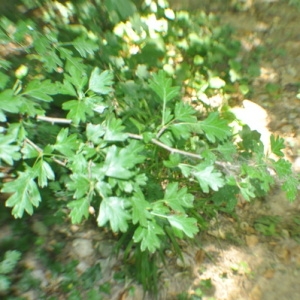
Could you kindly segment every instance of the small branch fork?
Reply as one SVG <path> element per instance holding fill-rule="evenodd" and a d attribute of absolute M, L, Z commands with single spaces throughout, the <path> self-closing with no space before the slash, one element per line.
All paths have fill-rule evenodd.
<path fill-rule="evenodd" d="M 172 153 L 176 153 L 194 158 L 199 159 L 201 159 L 201 156 L 198 154 L 193 153 L 185 151 L 170 147 L 167 145 L 166 145 L 154 138 L 152 138 L 151 141 L 152 143 L 157 145 L 167 150 Z M 144 138 L 140 135 L 128 133 L 126 134 L 131 138 L 141 140 Z"/>
<path fill-rule="evenodd" d="M 152 138 L 151 141 L 154 144 L 160 147 L 165 149 L 171 153 L 175 153 L 197 159 L 202 159 L 201 155 L 173 148 L 165 144 L 154 138 Z M 38 114 L 37 119 L 37 120 L 44 121 L 54 124 L 54 123 L 61 124 L 71 124 L 73 120 L 62 118 L 56 118 L 44 116 L 39 116 Z M 26 137 L 25 141 L 38 151 L 40 154 L 44 151 Z M 144 140 L 142 136 L 137 134 L 127 133 L 128 137 L 133 139 L 142 140 Z M 55 158 L 53 158 L 53 161 L 63 166 L 66 166 L 66 163 L 62 161 Z M 224 168 L 226 168 L 225 164 L 222 162 L 216 161 L 215 164 L 220 166 Z"/>
<path fill-rule="evenodd" d="M 38 152 L 41 154 L 42 152 L 43 154 L 43 150 L 30 140 L 31 139 L 25 138 L 24 142 L 29 144 L 31 146 Z M 66 162 L 60 160 L 55 158 L 52 158 L 53 161 L 60 165 L 64 166 L 64 167 L 66 166 Z"/>

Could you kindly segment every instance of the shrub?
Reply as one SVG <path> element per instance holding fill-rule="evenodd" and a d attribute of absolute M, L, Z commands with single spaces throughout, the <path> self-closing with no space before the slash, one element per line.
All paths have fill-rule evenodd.
<path fill-rule="evenodd" d="M 202 13 L 194 17 L 187 12 L 173 12 L 165 1 L 144 1 L 138 8 L 130 1 L 107 0 L 104 7 L 100 1 L 67 3 L 51 2 L 41 3 L 27 0 L 21 5 L 27 19 L 1 18 L 1 43 L 10 49 L 7 57 L 1 61 L 0 111 L 1 131 L 0 157 L 2 165 L 11 168 L 12 180 L 3 183 L 1 191 L 10 195 L 4 205 L 11 208 L 14 218 L 21 218 L 25 213 L 32 215 L 43 200 L 56 210 L 65 210 L 73 223 L 80 223 L 91 215 L 95 215 L 99 226 L 108 228 L 116 233 L 124 233 L 122 241 L 130 247 L 137 245 L 137 252 L 140 257 L 161 251 L 171 243 L 179 253 L 178 239 L 194 237 L 213 211 L 232 212 L 237 202 L 237 195 L 241 194 L 247 200 L 268 192 L 275 181 L 269 170 L 275 171 L 290 201 L 296 198 L 298 179 L 293 176 L 290 163 L 283 158 L 284 141 L 278 137 L 271 137 L 271 151 L 277 158 L 266 156 L 259 134 L 245 126 L 237 128 L 227 100 L 233 92 L 247 93 L 250 80 L 241 62 L 236 59 L 240 44 L 232 39 L 230 29 L 216 26 L 213 17 Z M 212 104 L 213 95 L 223 99 L 217 106 Z M 141 279 L 148 289 L 146 276 L 144 272 Z M 54 197 L 40 195 L 45 191 L 50 191 Z"/>

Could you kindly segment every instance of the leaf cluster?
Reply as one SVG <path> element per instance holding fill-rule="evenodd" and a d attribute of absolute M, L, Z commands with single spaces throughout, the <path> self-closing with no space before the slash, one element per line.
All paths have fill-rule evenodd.
<path fill-rule="evenodd" d="M 202 13 L 195 17 L 186 12 L 173 12 L 163 0 L 149 6 L 147 0 L 138 10 L 132 1 L 105 1 L 106 9 L 102 16 L 109 23 L 100 30 L 98 26 L 102 22 L 96 14 L 101 2 L 59 4 L 63 18 L 55 14 L 57 2 L 49 3 L 47 27 L 37 26 L 47 20 L 45 14 L 36 19 L 26 19 L 17 23 L 5 17 L 0 19 L 0 43 L 19 45 L 24 55 L 14 63 L 5 58 L 0 63 L 5 72 L 0 69 L 0 163 L 13 169 L 13 180 L 2 184 L 1 192 L 9 194 L 6 204 L 15 218 L 21 218 L 25 213 L 32 215 L 42 201 L 57 201 L 41 197 L 43 191 L 48 190 L 61 200 L 61 210 L 66 211 L 72 223 L 79 223 L 93 215 L 99 226 L 108 228 L 114 232 L 130 234 L 131 242 L 143 252 L 154 253 L 166 247 L 169 241 L 178 249 L 178 239 L 195 237 L 201 226 L 201 203 L 206 203 L 222 211 L 233 212 L 239 192 L 247 200 L 268 192 L 275 180 L 268 170 L 274 169 L 290 201 L 296 198 L 298 179 L 292 173 L 290 163 L 283 158 L 284 141 L 279 137 L 271 137 L 271 151 L 277 158 L 271 158 L 266 154 L 258 133 L 245 126 L 235 133 L 232 124 L 234 118 L 226 106 L 214 107 L 208 105 L 207 110 L 198 110 L 196 103 L 203 103 L 216 92 L 225 93 L 232 91 L 232 85 L 244 84 L 242 66 L 235 59 L 239 46 L 230 38 L 230 31 L 216 26 L 211 17 Z M 23 3 L 29 9 L 46 8 L 41 4 L 28 0 Z M 190 90 L 198 92 L 193 102 L 186 100 Z"/>

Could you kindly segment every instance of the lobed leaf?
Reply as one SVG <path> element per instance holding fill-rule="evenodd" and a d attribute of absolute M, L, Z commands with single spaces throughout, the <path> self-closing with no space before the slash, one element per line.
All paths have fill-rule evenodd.
<path fill-rule="evenodd" d="M 85 122 L 86 120 L 86 115 L 93 116 L 93 109 L 94 108 L 89 105 L 83 100 L 71 100 L 64 103 L 63 104 L 62 108 L 65 110 L 69 110 L 69 113 L 67 114 L 67 118 L 72 119 L 73 123 L 77 125 L 81 122 Z"/>
<path fill-rule="evenodd" d="M 7 207 L 13 207 L 12 213 L 15 218 L 21 218 L 26 210 L 29 215 L 33 215 L 33 206 L 38 207 L 40 200 L 41 202 L 41 197 L 37 186 L 34 180 L 34 173 L 31 168 L 27 168 L 27 170 L 19 174 L 18 178 L 13 181 L 8 182 L 3 185 L 2 192 L 7 193 L 13 194 L 7 199 L 6 204 Z"/>
<path fill-rule="evenodd" d="M 293 177 L 292 176 L 286 180 L 283 184 L 282 186 L 282 190 L 286 192 L 287 199 L 290 201 L 294 201 L 296 198 L 298 194 L 299 178 Z"/>
<path fill-rule="evenodd" d="M 276 172 L 279 177 L 279 178 L 283 178 L 292 174 L 292 164 L 288 161 L 282 158 L 275 162 L 273 162 L 272 166 L 274 167 Z"/>
<path fill-rule="evenodd" d="M 86 36 L 81 36 L 77 38 L 72 42 L 75 48 L 79 53 L 82 57 L 86 58 L 89 54 L 91 55 L 100 48 L 98 46 L 93 40 L 87 38 Z"/>
<path fill-rule="evenodd" d="M 3 261 L 0 262 L 0 274 L 7 274 L 12 272 L 15 267 L 17 263 L 20 259 L 21 258 L 21 254 L 20 252 L 15 250 L 10 250 L 12 251 L 6 251 L 4 257 Z"/>
<path fill-rule="evenodd" d="M 223 156 L 225 160 L 229 162 L 233 162 L 233 160 L 237 152 L 236 146 L 231 142 L 227 142 L 218 145 L 217 150 Z"/>
<path fill-rule="evenodd" d="M 108 150 L 103 167 L 106 176 L 112 177 L 120 179 L 128 179 L 132 177 L 133 173 L 130 169 L 132 169 L 135 165 L 140 163 L 144 161 L 145 157 L 139 154 L 143 149 L 143 145 L 137 141 L 131 141 L 130 144 L 120 150 L 114 145 L 108 148 Z"/>
<path fill-rule="evenodd" d="M 20 148 L 18 145 L 13 145 L 16 141 L 14 137 L 11 135 L 4 135 L 0 133 L 0 158 L 8 164 L 11 165 L 13 165 L 14 161 L 18 160 L 22 157 L 21 156 L 19 152 Z"/>
<path fill-rule="evenodd" d="M 171 226 L 175 228 L 180 231 L 184 232 L 185 235 L 191 238 L 195 237 L 194 236 L 199 230 L 197 226 L 197 221 L 195 218 L 191 218 L 186 216 L 178 215 L 170 215 L 172 216 L 168 216 L 167 218 Z"/>
<path fill-rule="evenodd" d="M 56 84 L 53 83 L 49 80 L 42 81 L 38 80 L 33 80 L 32 82 L 31 80 L 22 94 L 28 95 L 38 100 L 48 102 L 52 101 L 52 97 L 48 95 L 53 95 L 57 93 L 57 91 Z"/>
<path fill-rule="evenodd" d="M 270 139 L 271 143 L 271 149 L 272 153 L 276 154 L 277 156 L 282 157 L 284 156 L 284 153 L 280 150 L 283 150 L 285 147 L 284 143 L 284 139 L 278 136 L 279 137 L 275 137 L 274 135 L 271 135 Z"/>
<path fill-rule="evenodd" d="M 94 92 L 102 95 L 109 94 L 112 90 L 113 79 L 113 75 L 111 71 L 105 70 L 100 73 L 100 69 L 97 67 L 92 71 L 89 82 L 89 89 Z"/>
<path fill-rule="evenodd" d="M 137 243 L 141 243 L 141 250 L 143 251 L 147 250 L 151 253 L 153 253 L 158 249 L 160 248 L 160 240 L 159 235 L 163 235 L 165 234 L 161 227 L 153 220 L 147 222 L 147 226 L 145 227 L 139 226 L 135 231 L 133 237 L 134 242 Z"/>
<path fill-rule="evenodd" d="M 21 97 L 18 97 L 14 95 L 14 91 L 12 90 L 8 89 L 0 93 L 0 111 L 2 116 L 0 116 L 0 121 L 6 121 L 6 117 L 4 113 L 1 111 L 5 111 L 11 113 L 18 113 L 21 105 L 22 105 L 22 102 Z"/>
<path fill-rule="evenodd" d="M 75 151 L 78 147 L 79 141 L 78 143 L 77 135 L 75 134 L 67 135 L 70 133 L 69 132 L 68 128 L 64 128 L 58 133 L 55 145 L 53 146 L 55 150 L 59 151 L 60 152 L 64 155 L 68 157 L 72 157 L 75 153 Z"/>
<path fill-rule="evenodd" d="M 224 186 L 225 182 L 223 178 L 221 173 L 219 171 L 215 170 L 213 166 L 209 166 L 205 167 L 201 165 L 198 165 L 191 173 L 198 181 L 202 190 L 204 193 L 208 193 L 210 188 L 215 191 L 217 191 L 223 186 Z"/>
<path fill-rule="evenodd" d="M 87 219 L 88 218 L 90 202 L 88 198 L 86 197 L 72 201 L 67 205 L 69 209 L 71 209 L 70 215 L 72 223 L 75 224 L 77 224 L 81 222 L 83 218 L 83 217 Z"/>
<path fill-rule="evenodd" d="M 112 118 L 107 121 L 106 130 L 104 138 L 104 140 L 109 141 L 123 141 L 127 139 L 128 135 L 122 131 L 126 128 L 122 125 L 122 121 L 120 119 Z"/>
<path fill-rule="evenodd" d="M 217 141 L 215 140 L 223 141 L 230 137 L 232 133 L 231 134 L 231 129 L 228 125 L 226 120 L 220 119 L 219 114 L 218 112 L 212 112 L 214 113 L 210 113 L 208 117 L 204 120 L 192 126 L 196 132 L 200 133 L 204 132 L 207 138 L 210 142 L 214 143 Z"/>
<path fill-rule="evenodd" d="M 194 108 L 190 105 L 186 104 L 182 101 L 180 101 L 175 104 L 174 115 L 175 113 L 175 119 L 179 121 L 191 123 L 195 123 L 197 120 L 196 116 L 193 115 L 196 113 L 196 112 Z"/>
<path fill-rule="evenodd" d="M 90 123 L 88 123 L 86 129 L 86 133 L 87 139 L 95 144 L 99 144 L 100 143 L 102 139 L 101 139 L 105 133 L 105 130 L 103 126 L 99 124 L 95 125 Z"/>
<path fill-rule="evenodd" d="M 49 164 L 45 161 L 42 159 L 40 159 L 35 165 L 33 168 L 33 171 L 36 172 L 36 175 L 38 179 L 38 182 L 39 186 L 43 188 L 44 187 L 48 185 L 48 179 L 50 180 L 54 180 L 55 176 L 53 171 Z"/>
<path fill-rule="evenodd" d="M 128 222 L 131 218 L 130 214 L 126 211 L 126 208 L 125 199 L 118 197 L 108 197 L 103 199 L 100 205 L 99 214 L 97 220 L 99 226 L 104 226 L 108 221 L 110 224 L 111 228 L 113 232 L 119 232 L 117 231 L 126 232 L 128 228 Z"/>
<path fill-rule="evenodd" d="M 65 59 L 67 62 L 67 66 L 73 67 L 79 71 L 81 71 L 82 73 L 83 67 L 82 69 L 83 64 L 82 62 L 82 58 L 76 57 L 72 51 L 68 49 L 63 47 L 59 47 L 58 50 L 60 54 L 61 58 Z"/>
<path fill-rule="evenodd" d="M 171 100 L 179 94 L 180 88 L 181 87 L 175 86 L 177 87 L 172 87 L 172 81 L 171 79 L 167 77 L 167 75 L 164 71 L 160 70 L 157 74 L 154 74 L 152 79 L 151 79 L 149 83 L 149 87 L 156 93 L 163 102 L 167 102 Z"/>
<path fill-rule="evenodd" d="M 175 182 L 174 183 L 170 183 L 166 188 L 164 198 L 164 203 L 168 206 L 173 210 L 177 212 L 180 212 L 185 213 L 185 209 L 183 208 L 189 208 L 193 207 L 194 196 L 191 194 L 187 193 L 187 188 L 185 187 L 180 189 L 178 188 L 178 184 L 179 183 Z"/>
<path fill-rule="evenodd" d="M 138 191 L 134 193 L 133 197 L 131 198 L 132 214 L 132 220 L 133 224 L 137 224 L 138 223 L 142 226 L 146 227 L 148 221 L 151 217 L 150 213 L 149 212 L 150 204 L 145 199 L 143 194 L 139 189 Z"/>
<path fill-rule="evenodd" d="M 70 181 L 66 184 L 67 188 L 71 191 L 75 191 L 73 197 L 77 199 L 83 198 L 86 195 L 90 189 L 90 180 L 83 174 L 77 174 L 75 173 L 70 176 L 71 181 Z"/>

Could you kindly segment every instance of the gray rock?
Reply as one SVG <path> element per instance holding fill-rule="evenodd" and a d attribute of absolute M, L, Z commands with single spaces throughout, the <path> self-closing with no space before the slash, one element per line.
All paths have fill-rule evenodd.
<path fill-rule="evenodd" d="M 75 239 L 72 243 L 73 253 L 79 258 L 86 258 L 91 256 L 94 254 L 94 250 L 93 245 L 91 240 L 86 239 L 82 239 L 78 238 L 80 239 Z"/>

